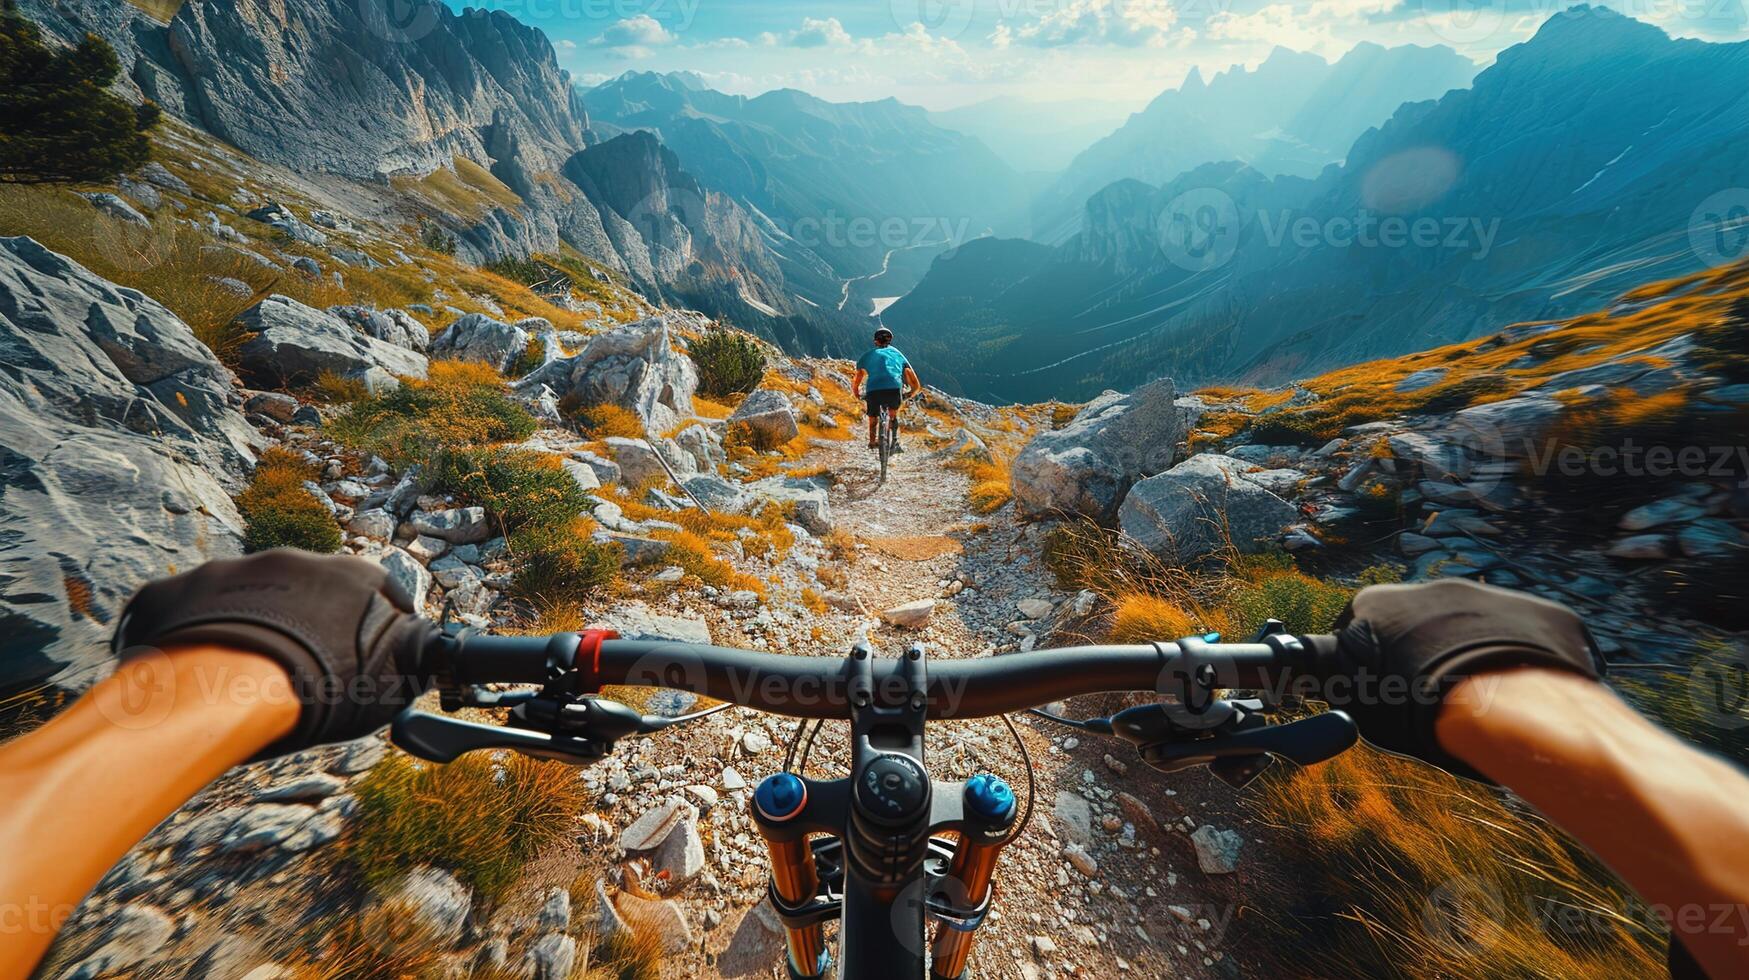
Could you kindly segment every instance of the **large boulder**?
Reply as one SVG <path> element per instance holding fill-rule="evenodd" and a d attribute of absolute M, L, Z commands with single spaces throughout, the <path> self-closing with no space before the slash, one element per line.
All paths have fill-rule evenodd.
<path fill-rule="evenodd" d="M 382 311 L 359 306 L 337 306 L 329 308 L 329 312 L 366 335 L 409 350 L 424 353 L 430 347 L 431 337 L 428 330 L 408 313 L 398 309 Z"/>
<path fill-rule="evenodd" d="M 254 335 L 239 348 L 239 367 L 248 382 L 258 388 L 308 384 L 327 372 L 375 386 L 398 377 L 426 378 L 429 363 L 425 355 L 361 333 L 334 315 L 305 305 L 276 293 L 239 315 L 238 322 Z"/>
<path fill-rule="evenodd" d="M 560 396 L 571 395 L 583 404 L 617 404 L 635 413 L 649 432 L 668 432 L 693 415 L 692 399 L 698 383 L 697 370 L 689 358 L 674 349 L 667 320 L 659 315 L 595 335 L 580 354 L 552 361 L 516 384 L 518 390 L 526 395 L 538 392 L 544 384 Z"/>
<path fill-rule="evenodd" d="M 651 441 L 610 436 L 605 442 L 621 472 L 621 482 L 628 487 L 637 487 L 650 482 L 666 485 L 669 481 L 669 470 L 682 479 L 698 472 L 692 456 L 682 449 L 671 438 Z M 669 465 L 664 469 L 663 460 Z"/>
<path fill-rule="evenodd" d="M 212 558 L 239 554 L 242 522 L 229 495 L 240 488 L 260 439 L 244 420 L 231 374 L 174 314 L 137 291 L 116 286 L 28 238 L 0 238 L 0 462 L 0 695 L 45 683 L 77 689 L 95 680 L 108 659 L 107 636 L 124 602 L 146 581 Z"/>
<path fill-rule="evenodd" d="M 755 496 L 755 507 L 759 501 L 773 502 L 792 508 L 795 522 L 811 533 L 821 535 L 830 533 L 834 528 L 826 485 L 816 479 L 779 476 L 748 484 L 745 488 Z"/>
<path fill-rule="evenodd" d="M 501 372 L 509 372 L 523 354 L 531 338 L 529 330 L 521 324 L 508 324 L 479 313 L 464 315 L 444 329 L 432 340 L 429 351 L 433 356 L 475 361 L 486 364 Z"/>
<path fill-rule="evenodd" d="M 1175 388 L 1171 379 L 1160 379 L 1126 394 L 1107 392 L 1091 402 L 1065 428 L 1037 435 L 1016 458 L 1012 467 L 1015 501 L 1020 514 L 1031 517 L 1059 514 L 1080 514 L 1105 523 L 1113 521 L 1126 494 L 1140 480 L 1168 469 L 1184 433 L 1181 411 L 1175 404 Z"/>
<path fill-rule="evenodd" d="M 300 243 L 319 247 L 327 245 L 327 236 L 319 230 L 304 223 L 289 208 L 276 203 L 270 203 L 249 212 L 246 217 L 252 220 L 266 224 Z"/>
<path fill-rule="evenodd" d="M 1121 530 L 1129 540 L 1169 560 L 1189 561 L 1224 549 L 1228 540 L 1241 552 L 1256 552 L 1298 518 L 1296 508 L 1247 475 L 1258 468 L 1241 460 L 1218 454 L 1199 454 L 1161 474 L 1140 481 L 1131 488 L 1119 510 Z"/>
<path fill-rule="evenodd" d="M 800 432 L 791 401 L 781 392 L 769 389 L 758 389 L 749 394 L 728 418 L 729 427 L 744 426 L 752 432 L 756 446 L 765 447 L 780 445 L 794 439 Z"/>

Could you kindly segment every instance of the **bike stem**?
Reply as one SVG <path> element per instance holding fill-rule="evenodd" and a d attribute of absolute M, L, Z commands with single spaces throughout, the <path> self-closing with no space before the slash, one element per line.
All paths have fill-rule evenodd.
<path fill-rule="evenodd" d="M 784 772 L 765 779 L 754 793 L 753 819 L 766 843 L 772 866 L 770 899 L 785 927 L 789 975 L 796 980 L 824 977 L 832 964 L 823 939 L 823 923 L 840 918 L 841 979 L 924 980 L 926 971 L 938 980 L 956 980 L 963 974 L 973 940 L 993 897 L 992 876 L 999 852 L 1011 840 L 1015 811 L 1012 794 L 998 778 L 983 775 L 967 783 L 931 783 L 925 765 L 923 736 L 928 700 L 926 655 L 921 644 L 908 648 L 898 668 L 877 687 L 870 648 L 863 642 L 849 657 L 848 692 L 852 716 L 852 777 L 820 782 Z M 926 925 L 932 919 L 940 923 L 932 950 L 927 943 Z M 936 834 L 953 835 L 954 843 L 934 838 Z"/>

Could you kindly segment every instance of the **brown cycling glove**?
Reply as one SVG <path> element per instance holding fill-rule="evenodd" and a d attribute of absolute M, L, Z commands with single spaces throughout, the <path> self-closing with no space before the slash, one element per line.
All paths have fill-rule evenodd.
<path fill-rule="evenodd" d="M 420 664 L 422 650 L 439 629 L 416 615 L 413 602 L 380 565 L 359 558 L 317 555 L 293 550 L 274 550 L 238 559 L 219 560 L 142 587 L 125 608 L 112 641 L 114 650 L 123 661 L 175 645 L 212 644 L 264 654 L 286 668 L 303 709 L 295 732 L 261 754 L 264 759 L 316 745 L 355 739 L 381 728 L 429 685 Z"/>
<path fill-rule="evenodd" d="M 1443 699 L 1462 679 L 1514 666 L 1539 666 L 1571 671 L 1596 680 L 1604 666 L 1584 622 L 1568 607 L 1536 597 L 1455 578 L 1422 584 L 1373 586 L 1360 591 L 1337 621 L 1337 634 L 1344 675 L 1357 680 L 1350 703 L 1331 703 L 1351 713 L 1366 741 L 1386 750 L 1419 758 L 1461 776 L 1486 781 L 1485 777 L 1440 748 L 1433 728 Z"/>

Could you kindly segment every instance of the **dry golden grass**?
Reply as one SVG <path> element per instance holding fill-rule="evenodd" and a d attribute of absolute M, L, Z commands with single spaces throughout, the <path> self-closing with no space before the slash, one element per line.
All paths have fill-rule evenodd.
<path fill-rule="evenodd" d="M 646 435 L 642 421 L 636 414 L 618 404 L 605 403 L 597 405 L 562 404 L 560 409 L 586 439 L 603 440 L 612 437 L 644 439 Z"/>
<path fill-rule="evenodd" d="M 1213 632 L 1226 634 L 1232 631 L 1232 624 L 1222 609 L 1208 610 L 1147 594 L 1132 594 L 1119 597 L 1108 632 L 1110 640 L 1117 643 L 1145 643 L 1168 640 Z"/>
<path fill-rule="evenodd" d="M 128 0 L 128 2 L 142 10 L 155 19 L 167 23 L 180 9 L 186 0 Z"/>
<path fill-rule="evenodd" d="M 246 522 L 244 541 L 246 551 L 255 552 L 284 547 L 295 548 L 329 555 L 339 549 L 342 539 L 338 526 L 328 508 L 306 489 L 305 484 L 320 477 L 318 467 L 283 447 L 273 446 L 262 452 L 247 488 L 236 499 L 237 510 Z"/>
<path fill-rule="evenodd" d="M 1362 745 L 1327 763 L 1267 777 L 1253 800 L 1256 819 L 1284 830 L 1316 865 L 1318 914 L 1298 917 L 1274 911 L 1270 917 L 1297 964 L 1312 974 L 1479 978 L 1540 976 L 1572 978 L 1645 977 L 1663 973 L 1662 941 L 1643 916 L 1630 917 L 1635 899 L 1580 848 L 1523 808 L 1508 806 L 1488 788 L 1451 777 L 1430 767 L 1374 751 Z M 1306 868 L 1297 868 L 1296 880 L 1279 882 L 1287 892 L 1304 895 Z"/>
<path fill-rule="evenodd" d="M 880 537 L 870 537 L 867 542 L 870 547 L 891 557 L 906 561 L 926 561 L 945 556 L 960 554 L 963 549 L 959 542 L 945 536 L 914 536 Z"/>
<path fill-rule="evenodd" d="M 394 178 L 392 184 L 401 192 L 419 196 L 458 217 L 477 220 L 497 208 L 514 211 L 522 206 L 522 199 L 490 172 L 464 157 L 455 157 L 450 168 L 441 167 L 422 178 Z"/>
<path fill-rule="evenodd" d="M 1272 413 L 1257 422 L 1259 437 L 1310 442 L 1334 437 L 1349 426 L 1415 412 L 1447 411 L 1512 397 L 1561 372 L 1644 359 L 1643 351 L 1688 334 L 1707 348 L 1715 372 L 1734 375 L 1749 370 L 1749 359 L 1738 335 L 1741 312 L 1749 297 L 1749 264 L 1738 264 L 1636 288 L 1611 309 L 1564 320 L 1556 331 L 1506 343 L 1496 336 L 1334 370 L 1301 384 L 1320 398 L 1314 403 Z M 1236 401 L 1257 412 L 1284 393 L 1226 387 L 1198 392 L 1213 401 Z M 1199 439 L 1197 449 L 1240 432 L 1246 418 L 1216 411 L 1205 416 L 1199 427 L 1220 437 Z M 1398 392 L 1397 385 L 1411 373 L 1432 368 L 1447 369 L 1438 382 L 1414 392 Z M 1644 410 L 1655 413 L 1670 407 L 1668 396 L 1659 396 Z"/>
<path fill-rule="evenodd" d="M 395 752 L 353 785 L 361 813 L 341 851 L 370 884 L 386 883 L 413 866 L 429 863 L 444 867 L 487 898 L 503 894 L 537 852 L 573 837 L 576 819 L 589 801 L 573 767 L 508 753 L 497 758 L 485 753 L 470 754 L 444 766 L 421 765 Z"/>
<path fill-rule="evenodd" d="M 716 420 L 726 419 L 735 410 L 731 406 L 700 396 L 695 396 L 693 400 L 694 413 L 701 418 Z"/>

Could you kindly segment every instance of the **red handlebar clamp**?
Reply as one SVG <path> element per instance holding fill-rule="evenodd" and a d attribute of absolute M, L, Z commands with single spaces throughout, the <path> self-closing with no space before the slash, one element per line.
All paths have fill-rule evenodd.
<path fill-rule="evenodd" d="M 619 639 L 620 634 L 612 629 L 586 630 L 579 634 L 579 641 L 574 660 L 575 668 L 578 672 L 576 689 L 578 693 L 599 693 L 601 688 L 601 647 L 604 640 Z"/>

